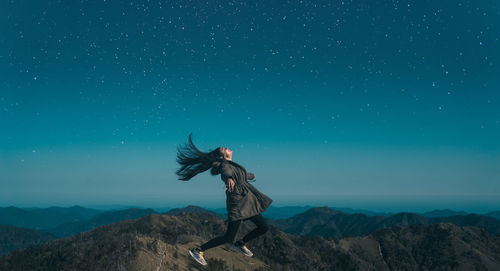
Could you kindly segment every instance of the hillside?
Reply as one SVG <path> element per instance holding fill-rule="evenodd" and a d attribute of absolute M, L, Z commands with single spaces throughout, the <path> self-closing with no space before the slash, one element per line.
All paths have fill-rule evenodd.
<path fill-rule="evenodd" d="M 217 233 L 222 233 L 225 229 L 224 221 L 210 214 L 182 212 L 176 216 L 154 214 L 138 219 L 124 221 L 97 228 L 91 231 L 78 234 L 70 237 L 49 242 L 43 245 L 15 252 L 0 259 L 0 270 L 45 270 L 187 270 L 192 267 L 197 268 L 197 264 L 187 255 L 187 249 L 192 246 L 200 244 L 205 239 L 211 238 Z M 242 255 L 233 252 L 221 246 L 207 253 L 211 270 L 222 270 L 228 266 L 228 262 L 224 258 L 230 259 L 231 267 L 246 266 L 250 264 L 256 266 L 265 266 L 256 259 L 247 259 Z"/>
<path fill-rule="evenodd" d="M 55 237 L 47 233 L 40 232 L 35 230 L 16 227 L 8 225 L 0 225 L 0 256 L 11 252 L 19 249 L 26 248 L 33 245 L 43 244 L 44 243 L 55 238 Z"/>
<path fill-rule="evenodd" d="M 438 223 L 452 223 L 459 226 L 474 226 L 483 227 L 491 233 L 496 235 L 500 235 L 500 221 L 489 216 L 472 214 L 464 215 L 458 215 L 447 217 L 426 217 L 418 214 L 402 212 L 388 217 L 380 216 L 370 216 L 363 214 L 348 214 L 326 207 L 316 207 L 307 211 L 286 219 L 281 219 L 274 221 L 270 221 L 271 224 L 288 233 L 292 234 L 310 236 L 335 237 L 339 238 L 344 237 L 365 235 L 377 230 L 397 226 L 405 226 L 422 224 L 427 225 Z"/>
<path fill-rule="evenodd" d="M 248 244 L 254 253 L 254 257 L 248 258 L 224 245 L 205 252 L 209 265 L 203 268 L 188 256 L 187 249 L 226 231 L 224 221 L 211 214 L 181 212 L 174 216 L 154 214 L 138 219 L 119 222 L 66 238 L 52 241 L 42 245 L 15 252 L 0 258 L 0 270 L 184 270 L 403 270 L 424 270 L 451 269 L 470 270 L 471 267 L 486 270 L 495 270 L 495 266 L 500 266 L 500 238 L 480 228 L 474 227 L 460 227 L 447 223 L 398 227 L 380 230 L 364 236 L 339 239 L 290 235 L 272 226 L 266 234 Z M 240 236 L 253 226 L 249 223 L 245 223 L 239 233 Z"/>
<path fill-rule="evenodd" d="M 46 230 L 48 232 L 53 235 L 57 237 L 65 237 L 73 235 L 82 232 L 88 231 L 100 226 L 107 225 L 112 223 L 121 221 L 129 219 L 133 219 L 138 218 L 155 213 L 154 209 L 146 209 L 130 208 L 125 210 L 111 211 L 103 212 L 96 215 L 91 218 L 86 220 L 64 223 L 54 228 Z"/>
<path fill-rule="evenodd" d="M 206 209 L 201 207 L 192 205 L 189 205 L 183 208 L 176 208 L 169 210 L 169 211 L 165 213 L 171 215 L 176 215 L 182 212 L 202 213 L 208 213 L 213 215 L 217 217 L 222 219 L 226 219 L 227 217 L 226 215 L 212 211 Z"/>

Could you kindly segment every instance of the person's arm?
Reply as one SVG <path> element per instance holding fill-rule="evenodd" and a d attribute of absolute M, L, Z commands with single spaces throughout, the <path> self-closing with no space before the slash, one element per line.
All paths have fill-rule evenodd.
<path fill-rule="evenodd" d="M 225 188 L 227 188 L 229 192 L 233 191 L 235 183 L 233 179 L 232 178 L 232 170 L 228 165 L 224 165 L 221 170 L 221 178 L 224 182 L 225 184 Z"/>
<path fill-rule="evenodd" d="M 226 183 L 225 186 L 226 188 L 227 186 L 228 191 L 231 192 L 233 191 L 235 183 L 233 179 L 232 178 L 228 178 Z"/>

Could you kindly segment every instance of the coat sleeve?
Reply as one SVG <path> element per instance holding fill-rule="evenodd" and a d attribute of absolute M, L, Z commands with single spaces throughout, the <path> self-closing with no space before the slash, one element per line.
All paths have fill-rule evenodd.
<path fill-rule="evenodd" d="M 233 173 L 231 168 L 228 164 L 224 164 L 221 169 L 221 179 L 226 183 L 227 183 L 227 179 L 232 177 Z"/>
<path fill-rule="evenodd" d="M 255 178 L 255 174 L 248 172 L 247 173 L 247 178 L 250 180 L 254 180 Z"/>

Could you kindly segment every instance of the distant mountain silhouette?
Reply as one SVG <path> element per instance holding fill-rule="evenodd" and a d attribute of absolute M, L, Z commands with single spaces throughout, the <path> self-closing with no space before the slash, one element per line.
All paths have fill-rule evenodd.
<path fill-rule="evenodd" d="M 485 215 L 495 218 L 499 220 L 500 220 L 500 211 L 493 211 L 491 212 L 485 214 Z"/>
<path fill-rule="evenodd" d="M 198 213 L 180 212 L 177 216 L 154 214 L 138 219 L 124 221 L 97 228 L 90 231 L 11 253 L 0 258 L 0 270 L 158 270 L 348 270 L 496 270 L 500 264 L 500 237 L 491 234 L 483 229 L 475 227 L 459 227 L 450 223 L 442 223 L 430 225 L 416 225 L 383 229 L 364 236 L 339 239 L 314 236 L 300 236 L 287 234 L 272 226 L 266 234 L 248 243 L 248 247 L 254 251 L 254 257 L 248 258 L 225 245 L 206 251 L 205 255 L 209 265 L 203 268 L 191 259 L 187 252 L 188 248 L 201 243 L 225 231 L 225 224 L 223 220 L 209 213 Z M 339 215 L 326 209 L 319 209 L 312 212 Z"/>
<path fill-rule="evenodd" d="M 402 212 L 388 217 L 381 221 L 376 225 L 377 229 L 386 228 L 394 226 L 406 226 L 420 224 L 430 224 L 430 219 L 429 219 L 425 217 L 414 213 Z"/>
<path fill-rule="evenodd" d="M 59 219 L 64 218 L 63 221 L 67 219 L 87 219 L 92 217 L 97 214 L 103 211 L 94 209 L 82 207 L 82 206 L 75 205 L 70 207 L 64 208 L 66 207 L 57 207 L 57 206 L 46 208 L 38 208 L 24 209 L 30 212 L 37 214 L 46 218 L 50 217 L 52 219 Z"/>
<path fill-rule="evenodd" d="M 54 239 L 55 237 L 47 233 L 40 232 L 35 230 L 31 229 L 20 228 L 8 225 L 0 225 L 0 256 L 11 252 L 19 249 L 26 248 L 32 245 L 36 245 L 45 243 L 50 240 Z"/>
<path fill-rule="evenodd" d="M 463 211 L 455 211 L 447 209 L 443 209 L 445 210 L 435 210 L 423 213 L 422 216 L 430 218 L 437 217 L 448 217 L 460 215 L 468 215 L 468 213 Z"/>
<path fill-rule="evenodd" d="M 399 213 L 388 217 L 380 216 L 369 216 L 362 214 L 348 214 L 326 207 L 315 207 L 305 212 L 289 218 L 276 220 L 270 222 L 275 226 L 284 231 L 291 234 L 311 236 L 315 235 L 326 237 L 340 237 L 364 235 L 379 229 L 387 228 L 397 226 L 405 226 L 422 224 L 427 225 L 442 222 L 448 222 L 453 223 L 459 226 L 478 226 L 486 229 L 493 234 L 500 234 L 500 221 L 487 216 L 472 214 L 464 216 L 440 217 L 429 218 L 413 213 Z"/>
<path fill-rule="evenodd" d="M 362 214 L 348 214 L 326 207 L 316 207 L 310 209 L 307 211 L 287 219 L 281 219 L 271 223 L 282 230 L 288 233 L 298 235 L 313 236 L 334 237 L 353 236 L 366 234 L 376 229 L 376 225 L 386 218 L 379 216 L 370 216 Z"/>
<path fill-rule="evenodd" d="M 91 230 L 97 227 L 129 219 L 133 219 L 156 213 L 153 209 L 149 209 L 129 208 L 129 209 L 114 211 L 102 212 L 87 220 L 67 223 L 62 224 L 52 229 L 46 231 L 51 234 L 60 238 L 70 236 L 74 234 Z"/>
<path fill-rule="evenodd" d="M 442 218 L 438 217 L 436 218 L 432 218 L 431 223 L 446 222 L 452 223 L 459 226 L 476 226 L 484 228 L 493 234 L 500 235 L 500 221 L 494 218 L 484 215 L 470 214 L 463 216 L 455 216 Z"/>
<path fill-rule="evenodd" d="M 10 225 L 18 227 L 36 229 L 46 229 L 53 228 L 64 223 L 86 220 L 101 212 L 97 210 L 86 208 L 79 206 L 74 206 L 67 208 L 57 207 L 43 208 L 23 209 L 11 206 L 6 208 L 0 207 L 0 224 L 6 225 Z"/>
<path fill-rule="evenodd" d="M 275 207 L 271 205 L 263 214 L 263 216 L 274 219 L 277 219 L 288 218 L 295 215 L 306 211 L 313 207 L 309 206 L 293 206 Z"/>
<path fill-rule="evenodd" d="M 270 218 L 275 220 L 289 218 L 296 215 L 304 212 L 312 208 L 317 208 L 310 206 L 290 206 L 278 207 L 270 206 L 263 214 L 264 217 Z M 392 215 L 392 213 L 382 212 L 375 212 L 361 209 L 343 208 L 332 207 L 328 207 L 328 208 L 339 211 L 349 214 L 364 214 L 370 216 L 383 216 Z M 225 213 L 225 209 L 216 209 L 216 212 Z"/>
<path fill-rule="evenodd" d="M 333 207 L 329 207 L 332 209 L 340 211 L 344 213 L 351 214 L 364 214 L 370 216 L 390 216 L 394 214 L 395 213 L 387 212 L 378 212 L 361 209 L 343 208 Z"/>
<path fill-rule="evenodd" d="M 286 206 L 280 207 L 270 206 L 263 214 L 264 217 L 272 219 L 279 219 L 288 218 L 313 208 L 312 206 Z M 226 208 L 216 208 L 212 209 L 209 209 L 217 213 L 222 214 L 225 216 L 227 215 L 227 211 Z"/>

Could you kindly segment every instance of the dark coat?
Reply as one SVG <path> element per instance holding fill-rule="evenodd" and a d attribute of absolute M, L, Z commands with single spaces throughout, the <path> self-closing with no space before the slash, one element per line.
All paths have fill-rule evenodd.
<path fill-rule="evenodd" d="M 247 173 L 246 169 L 242 166 L 232 161 L 226 160 L 221 164 L 221 178 L 227 185 L 227 179 L 232 178 L 235 183 L 234 189 L 230 192 L 226 189 L 226 201 L 228 217 L 228 221 L 233 221 L 248 218 L 259 214 L 265 211 L 272 203 L 272 199 L 267 196 L 256 189 L 253 185 L 248 182 L 248 179 L 254 179 L 255 175 L 251 173 Z"/>

